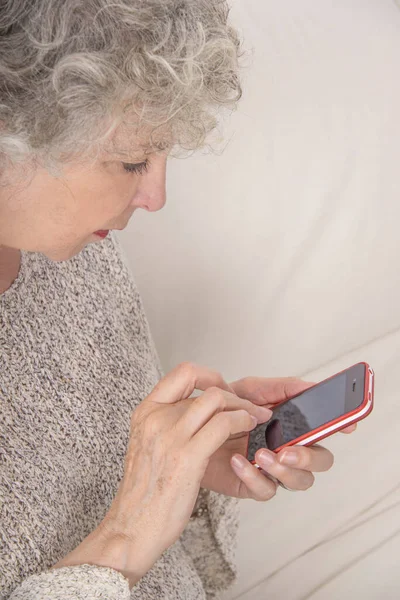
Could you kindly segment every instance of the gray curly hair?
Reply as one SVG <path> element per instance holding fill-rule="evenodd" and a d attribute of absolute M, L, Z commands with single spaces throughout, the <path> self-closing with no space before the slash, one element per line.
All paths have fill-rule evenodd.
<path fill-rule="evenodd" d="M 228 24 L 228 8 L 224 0 L 74 0 L 0 0 L 0 175 L 8 163 L 14 164 L 32 158 L 51 169 L 75 156 L 86 156 L 104 147 L 120 123 L 128 126 L 132 143 L 146 131 L 146 152 L 169 145 L 191 150 L 204 145 L 206 136 L 216 126 L 218 109 L 222 106 L 233 108 L 241 95 L 238 71 L 240 44 L 236 31 Z M 114 147 L 113 151 L 123 154 L 132 150 Z"/>

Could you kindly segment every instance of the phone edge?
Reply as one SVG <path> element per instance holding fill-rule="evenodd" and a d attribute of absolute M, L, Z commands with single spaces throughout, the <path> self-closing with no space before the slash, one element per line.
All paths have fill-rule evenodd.
<path fill-rule="evenodd" d="M 372 411 L 374 404 L 374 396 L 375 374 L 371 366 L 367 362 L 361 361 L 342 370 L 310 387 L 309 389 L 327 381 L 347 371 L 360 364 L 365 366 L 368 377 L 365 377 L 364 394 L 364 399 L 362 405 L 350 413 L 345 413 L 349 417 L 345 419 L 340 417 L 325 424 L 317 429 L 313 430 L 313 436 L 305 434 L 306 437 L 301 436 L 273 450 L 274 453 L 278 453 L 285 448 L 297 445 L 305 446 L 312 445 L 321 440 L 345 428 L 350 425 L 366 418 Z M 259 469 L 262 468 L 252 459 L 251 463 Z M 284 401 L 284 403 L 301 394 L 302 392 Z M 248 442 L 246 452 L 246 457 L 248 453 Z M 278 406 L 283 403 L 279 403 Z"/>

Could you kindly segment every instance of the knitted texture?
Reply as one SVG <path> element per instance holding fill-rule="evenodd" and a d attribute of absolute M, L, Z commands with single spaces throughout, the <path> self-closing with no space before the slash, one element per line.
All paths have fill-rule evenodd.
<path fill-rule="evenodd" d="M 132 411 L 150 392 L 163 374 L 151 336 L 143 305 L 116 235 L 112 231 L 104 241 L 89 245 L 77 256 L 65 262 L 53 262 L 40 253 L 22 252 L 20 272 L 10 288 L 0 296 L 0 600 L 54 599 L 129 598 L 140 600 L 200 600 L 217 597 L 236 577 L 233 552 L 237 527 L 237 501 L 214 493 L 203 493 L 208 509 L 192 520 L 182 538 L 166 551 L 153 567 L 130 592 L 122 575 L 111 569 L 87 565 L 48 570 L 78 545 L 100 522 L 108 510 L 122 477 Z"/>
<path fill-rule="evenodd" d="M 74 567 L 65 567 L 37 575 L 33 575 L 22 583 L 15 593 L 11 595 L 10 600 L 22 598 L 30 598 L 30 600 L 41 600 L 54 597 L 66 600 L 75 600 L 79 598 L 106 600 L 130 600 L 129 582 L 119 573 L 113 569 L 88 565 L 81 565 Z"/>

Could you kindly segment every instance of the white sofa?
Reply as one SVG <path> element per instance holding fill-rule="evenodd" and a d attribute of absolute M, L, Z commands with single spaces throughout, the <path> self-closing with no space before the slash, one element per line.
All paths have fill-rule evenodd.
<path fill-rule="evenodd" d="M 231 16 L 242 32 L 247 49 L 255 49 L 246 58 L 243 101 L 225 129 L 227 144 L 222 155 L 201 155 L 169 163 L 168 204 L 159 214 L 137 214 L 121 237 L 141 292 L 165 370 L 186 359 L 220 369 L 228 380 L 251 374 L 270 376 L 298 375 L 316 381 L 358 361 L 368 360 L 376 372 L 376 410 L 352 436 L 338 434 L 325 442 L 335 453 L 336 463 L 331 473 L 319 475 L 312 491 L 294 494 L 279 488 L 276 498 L 267 504 L 243 502 L 238 555 L 240 575 L 238 584 L 226 595 L 225 600 L 334 600 L 338 599 L 389 600 L 400 598 L 400 487 L 399 478 L 400 400 L 397 396 L 400 350 L 400 9 L 393 0 L 235 0 Z"/>

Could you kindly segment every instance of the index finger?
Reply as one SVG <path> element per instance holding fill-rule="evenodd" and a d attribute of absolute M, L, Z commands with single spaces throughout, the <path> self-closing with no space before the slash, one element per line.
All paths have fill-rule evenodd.
<path fill-rule="evenodd" d="M 190 362 L 182 362 L 159 381 L 149 396 L 150 400 L 160 403 L 167 403 L 172 404 L 189 397 L 195 389 L 205 391 L 207 388 L 215 386 L 232 393 L 235 393 L 219 372 Z"/>

